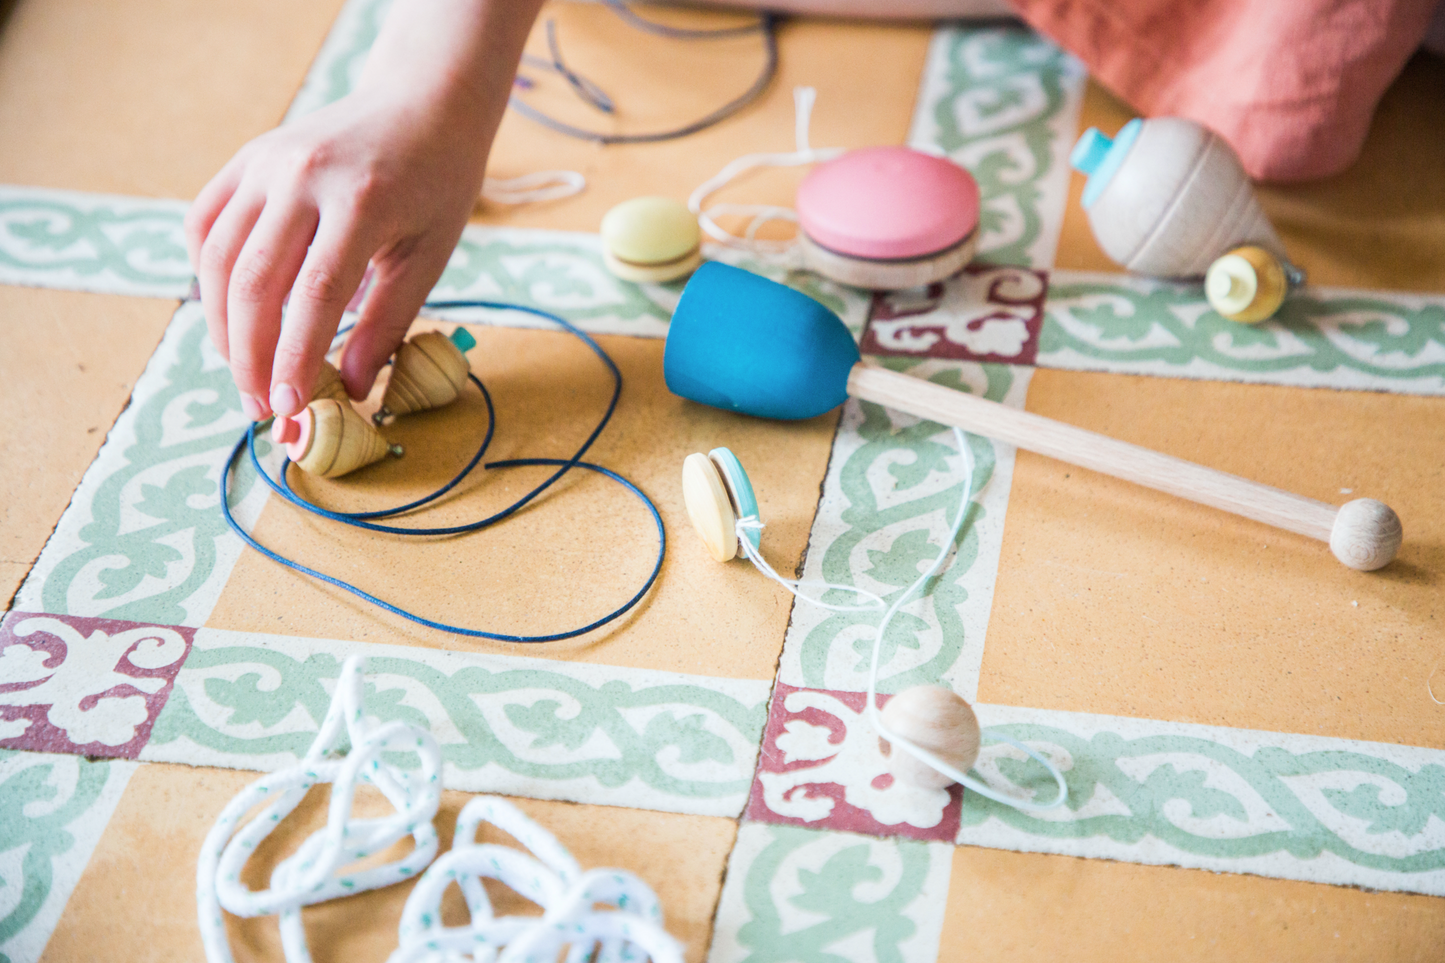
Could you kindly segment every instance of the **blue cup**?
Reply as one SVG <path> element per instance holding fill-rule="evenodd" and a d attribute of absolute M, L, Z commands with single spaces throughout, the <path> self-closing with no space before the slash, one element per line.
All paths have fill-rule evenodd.
<path fill-rule="evenodd" d="M 707 262 L 695 272 L 685 288 L 672 319 L 665 347 L 664 370 L 666 385 L 675 394 L 709 406 L 765 418 L 792 420 L 811 418 L 839 406 L 847 397 L 847 377 L 861 356 L 851 334 L 838 315 L 806 295 L 755 274 L 716 262 Z"/>

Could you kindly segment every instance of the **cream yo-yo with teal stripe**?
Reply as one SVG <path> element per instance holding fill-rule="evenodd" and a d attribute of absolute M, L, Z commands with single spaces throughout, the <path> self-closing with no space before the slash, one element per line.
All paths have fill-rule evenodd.
<path fill-rule="evenodd" d="M 881 597 L 862 588 L 818 580 L 785 580 L 766 560 L 761 551 L 762 523 L 756 493 L 740 460 L 727 447 L 690 455 L 684 460 L 682 478 L 684 501 L 691 521 L 708 552 L 721 563 L 743 555 L 765 576 L 781 585 L 801 601 L 835 611 L 883 611 L 883 615 L 875 631 L 868 678 L 867 712 L 870 723 L 886 742 L 890 773 L 901 782 L 927 788 L 943 788 L 955 782 L 989 799 L 1023 810 L 1047 810 L 1064 803 L 1068 789 L 1059 769 L 1036 750 L 1002 733 L 981 728 L 971 706 L 953 691 L 937 685 L 914 686 L 891 697 L 880 710 L 877 695 L 881 642 L 895 615 L 944 567 L 959 539 L 971 507 L 974 463 L 964 432 L 953 429 L 963 463 L 963 496 L 949 533 L 930 567 L 890 604 Z M 975 763 L 984 738 L 1008 744 L 1042 765 L 1053 779 L 1058 792 L 1044 801 L 1005 793 L 967 774 Z M 826 601 L 824 595 L 830 592 L 850 593 L 860 601 L 852 603 Z M 806 589 L 820 590 L 820 594 L 809 594 Z"/>
<path fill-rule="evenodd" d="M 234 963 L 222 910 L 241 917 L 278 915 L 283 949 L 287 963 L 311 963 L 300 912 L 303 907 L 419 878 L 406 903 L 391 963 L 554 963 L 563 957 L 571 963 L 682 962 L 681 945 L 662 928 L 662 908 L 654 892 L 632 873 L 615 869 L 584 871 L 557 839 L 502 798 L 480 796 L 466 805 L 459 816 L 453 849 L 434 863 L 439 841 L 434 825 L 442 790 L 440 746 L 428 731 L 399 721 L 376 724 L 363 713 L 362 657 L 352 656 L 344 663 L 332 701 L 315 740 L 299 763 L 253 781 L 225 807 L 203 844 L 197 867 L 197 907 L 207 963 Z M 327 823 L 273 870 L 268 889 L 253 892 L 240 879 L 248 859 L 316 784 L 332 784 Z M 485 877 L 499 880 L 544 909 L 544 915 L 496 917 L 481 882 Z M 372 785 L 394 806 L 394 813 L 380 818 L 354 818 L 351 810 L 358 785 Z M 454 882 L 460 886 L 472 917 L 469 926 L 446 928 L 441 925 L 441 895 Z M 529 851 L 475 841 L 481 822 L 495 824 Z M 364 863 L 408 836 L 414 841 L 410 853 L 378 866 Z M 419 765 L 408 771 L 386 760 L 384 755 L 418 758 Z"/>

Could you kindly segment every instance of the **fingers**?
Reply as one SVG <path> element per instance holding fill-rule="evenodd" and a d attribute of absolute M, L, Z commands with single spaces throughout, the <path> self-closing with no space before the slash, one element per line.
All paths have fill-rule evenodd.
<path fill-rule="evenodd" d="M 206 184 L 187 210 L 183 224 L 188 257 L 192 270 L 199 273 L 201 249 L 216 220 L 231 198 L 240 182 L 244 167 L 236 158 L 232 160 Z"/>
<path fill-rule="evenodd" d="M 270 408 L 279 415 L 294 415 L 302 409 L 310 398 L 320 366 L 334 336 L 346 306 L 360 284 L 369 261 L 377 246 L 371 227 L 353 211 L 323 215 L 314 240 L 296 277 L 287 316 L 274 343 L 274 361 L 267 371 Z"/>
<path fill-rule="evenodd" d="M 362 309 L 362 315 L 348 340 L 341 367 L 343 380 L 351 397 L 360 399 L 366 396 L 382 367 L 398 347 L 445 267 L 453 246 L 432 244 L 399 257 L 394 251 L 377 264 L 375 280 Z"/>
<path fill-rule="evenodd" d="M 286 297 L 300 271 L 316 231 L 318 214 L 310 202 L 272 195 L 235 260 L 230 276 L 225 301 L 231 373 L 250 415 L 253 407 L 263 413 L 269 409 L 273 362 L 282 325 L 282 312 Z"/>
<path fill-rule="evenodd" d="M 229 345 L 227 333 L 227 294 L 232 267 L 263 208 L 264 197 L 233 195 L 221 213 L 217 216 L 200 248 L 196 267 L 204 312 L 211 340 L 223 357 L 229 357 Z"/>

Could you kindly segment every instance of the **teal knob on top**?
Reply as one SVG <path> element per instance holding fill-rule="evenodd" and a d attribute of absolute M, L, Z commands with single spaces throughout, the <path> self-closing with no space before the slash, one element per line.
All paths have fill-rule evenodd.
<path fill-rule="evenodd" d="M 1070 165 L 1075 169 L 1087 175 L 1091 174 L 1097 169 L 1113 144 L 1113 140 L 1096 128 L 1091 127 L 1084 132 L 1070 154 Z"/>
<path fill-rule="evenodd" d="M 1096 128 L 1088 128 L 1080 138 L 1070 155 L 1070 163 L 1073 168 L 1087 175 L 1088 179 L 1081 202 L 1086 209 L 1090 208 L 1107 187 L 1110 181 L 1123 165 L 1143 126 L 1141 121 L 1137 118 L 1127 123 L 1114 138 L 1110 138 Z"/>
<path fill-rule="evenodd" d="M 475 338 L 465 326 L 459 326 L 455 328 L 450 336 L 450 340 L 461 352 L 465 353 L 475 347 L 477 343 Z"/>

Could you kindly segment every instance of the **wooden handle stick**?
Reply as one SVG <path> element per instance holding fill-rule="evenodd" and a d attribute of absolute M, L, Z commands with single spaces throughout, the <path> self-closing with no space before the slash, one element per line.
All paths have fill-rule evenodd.
<path fill-rule="evenodd" d="M 849 395 L 998 440 L 1033 452 L 1220 509 L 1328 543 L 1336 557 L 1347 566 L 1364 572 L 1380 568 L 1394 559 L 1403 535 L 1399 518 L 1386 504 L 1370 499 L 1358 499 L 1339 507 L 1295 494 L 915 378 L 860 362 L 852 368 L 846 387 Z"/>
<path fill-rule="evenodd" d="M 1339 508 L 864 363 L 852 333 L 837 315 L 806 295 L 758 275 L 716 262 L 705 263 L 693 274 L 673 314 L 664 355 L 664 373 L 670 391 L 712 407 L 773 419 L 809 419 L 837 407 L 850 396 L 878 403 L 1304 535 L 1328 542 L 1336 557 L 1351 568 L 1366 571 L 1383 567 L 1394 558 L 1402 539 L 1399 519 L 1389 507 L 1370 499 L 1358 499 Z"/>

